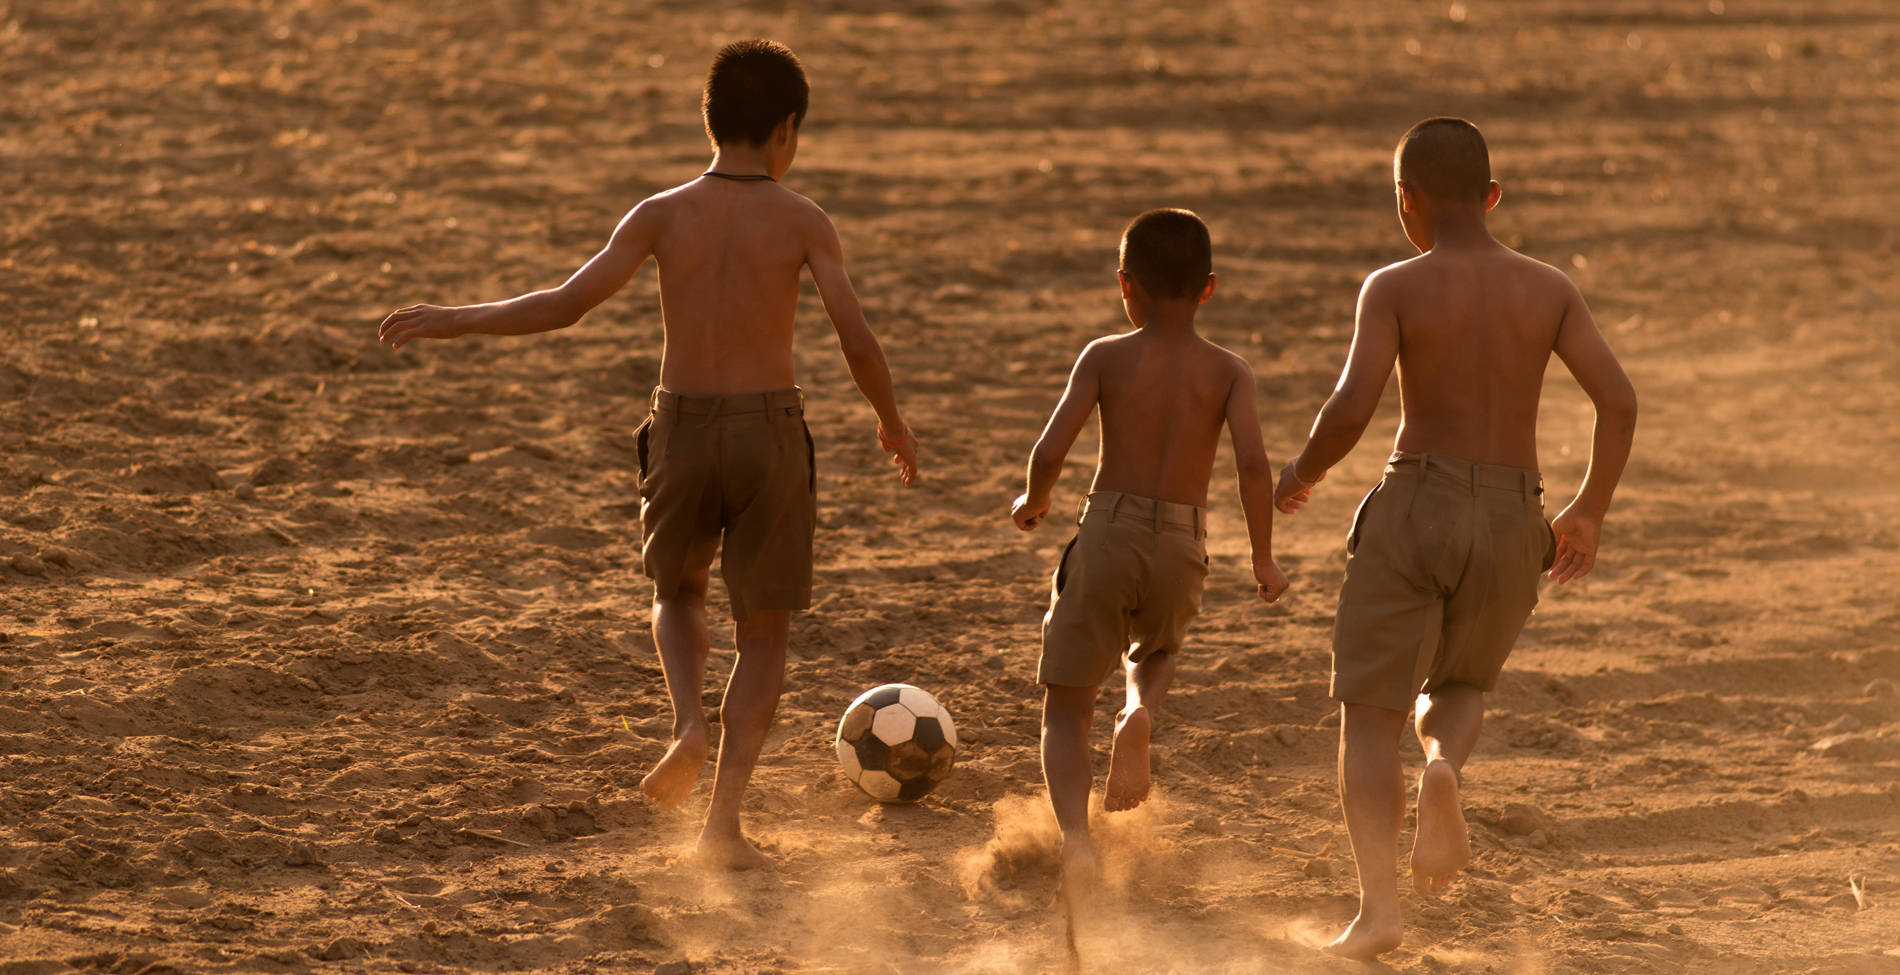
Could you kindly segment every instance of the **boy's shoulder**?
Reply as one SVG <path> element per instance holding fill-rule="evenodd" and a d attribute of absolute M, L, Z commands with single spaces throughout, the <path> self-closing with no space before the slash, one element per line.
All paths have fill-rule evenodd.
<path fill-rule="evenodd" d="M 1447 254 L 1435 250 L 1392 263 L 1373 271 L 1366 278 L 1364 290 L 1367 295 L 1389 294 L 1395 296 L 1403 294 L 1411 284 L 1444 274 L 1453 264 L 1464 263 L 1469 266 L 1470 257 Z M 1480 260 L 1495 270 L 1537 287 L 1573 291 L 1575 286 L 1562 270 L 1500 243 L 1496 248 L 1485 253 Z"/>
<path fill-rule="evenodd" d="M 1251 366 L 1244 357 L 1210 340 L 1196 331 L 1191 337 L 1191 357 L 1187 360 L 1196 379 L 1209 384 L 1223 384 L 1242 379 L 1251 381 L 1253 374 Z M 1131 331 L 1103 336 L 1091 341 L 1084 349 L 1078 360 L 1100 373 L 1125 364 L 1132 365 L 1144 355 L 1144 347 L 1155 339 L 1137 328 Z"/>

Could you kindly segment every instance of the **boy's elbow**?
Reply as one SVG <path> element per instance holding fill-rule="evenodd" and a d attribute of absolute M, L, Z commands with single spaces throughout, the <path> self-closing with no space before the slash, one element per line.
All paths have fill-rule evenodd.
<path fill-rule="evenodd" d="M 1271 466 L 1267 455 L 1262 455 L 1237 458 L 1236 463 L 1237 476 L 1242 483 L 1250 483 L 1265 479 L 1270 479 L 1272 475 Z"/>
<path fill-rule="evenodd" d="M 1039 441 L 1031 451 L 1030 462 L 1033 471 L 1040 473 L 1051 473 L 1059 471 L 1065 459 L 1042 441 Z"/>
<path fill-rule="evenodd" d="M 1597 404 L 1599 415 L 1622 426 L 1634 428 L 1638 413 L 1638 397 L 1632 385 L 1625 383 Z"/>

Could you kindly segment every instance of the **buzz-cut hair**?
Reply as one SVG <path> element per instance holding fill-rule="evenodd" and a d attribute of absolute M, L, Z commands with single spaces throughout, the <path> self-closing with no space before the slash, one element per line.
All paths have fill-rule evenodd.
<path fill-rule="evenodd" d="M 1144 212 L 1131 221 L 1123 233 L 1120 248 L 1120 268 L 1132 277 L 1149 296 L 1156 298 L 1188 298 L 1200 295 L 1212 270 L 1210 234 L 1207 225 L 1194 213 L 1185 209 L 1163 208 Z"/>
<path fill-rule="evenodd" d="M 795 127 L 801 126 L 809 105 L 809 85 L 800 61 L 787 46 L 765 38 L 732 42 L 721 49 L 713 59 L 703 91 L 702 109 L 706 130 L 716 146 L 737 142 L 761 145 L 770 140 L 773 130 L 789 115 Z"/>
<path fill-rule="evenodd" d="M 1454 203 L 1481 201 L 1485 198 L 1491 178 L 1488 150 L 1483 136 L 1474 124 L 1461 117 L 1440 116 L 1423 120 L 1411 127 L 1399 141 L 1394 158 L 1395 176 L 1433 199 Z"/>

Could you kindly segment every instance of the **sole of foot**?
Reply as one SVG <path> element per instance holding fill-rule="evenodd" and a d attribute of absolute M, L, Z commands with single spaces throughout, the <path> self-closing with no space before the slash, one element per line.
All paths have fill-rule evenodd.
<path fill-rule="evenodd" d="M 1121 811 L 1137 807 L 1148 798 L 1151 788 L 1150 757 L 1150 742 L 1153 720 L 1147 708 L 1138 707 L 1121 716 L 1113 740 L 1110 769 L 1104 789 L 1104 808 L 1109 811 Z"/>
<path fill-rule="evenodd" d="M 1468 863 L 1471 855 L 1468 829 L 1462 810 L 1458 774 L 1449 762 L 1438 760 L 1427 765 L 1419 778 L 1417 827 L 1411 861 L 1412 883 L 1415 891 L 1422 896 L 1434 897 L 1451 883 Z"/>
<path fill-rule="evenodd" d="M 641 789 L 659 809 L 669 811 L 678 807 L 690 794 L 693 786 L 709 754 L 708 735 L 704 729 L 688 732 L 673 741 L 666 754 L 641 781 Z"/>

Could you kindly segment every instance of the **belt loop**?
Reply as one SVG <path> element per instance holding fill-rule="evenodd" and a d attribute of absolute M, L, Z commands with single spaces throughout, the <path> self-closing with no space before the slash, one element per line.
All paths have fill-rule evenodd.
<path fill-rule="evenodd" d="M 1109 501 L 1108 508 L 1108 519 L 1110 523 L 1114 523 L 1117 519 L 1118 511 L 1124 496 L 1119 493 L 1115 493 Z"/>
<path fill-rule="evenodd" d="M 1196 507 L 1194 510 L 1195 531 L 1197 540 L 1205 538 L 1207 533 L 1206 522 L 1206 513 L 1205 509 Z"/>
<path fill-rule="evenodd" d="M 1417 480 L 1420 485 L 1423 485 L 1429 472 L 1430 460 L 1431 455 L 1428 453 L 1420 453 L 1418 460 L 1418 467 Z"/>
<path fill-rule="evenodd" d="M 1469 488 L 1471 496 L 1475 498 L 1479 496 L 1478 472 L 1478 467 L 1475 463 L 1468 466 Z"/>
<path fill-rule="evenodd" d="M 1151 531 L 1158 535 L 1162 529 L 1164 509 L 1165 503 L 1157 500 L 1150 500 L 1151 512 Z"/>

